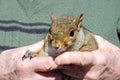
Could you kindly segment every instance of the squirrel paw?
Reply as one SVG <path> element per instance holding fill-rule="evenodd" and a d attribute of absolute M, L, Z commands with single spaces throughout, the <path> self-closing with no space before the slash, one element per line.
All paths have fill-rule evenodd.
<path fill-rule="evenodd" d="M 36 54 L 33 52 L 29 50 L 27 50 L 23 56 L 22 59 L 23 60 L 27 58 L 30 58 L 30 60 L 34 57 L 36 57 Z"/>

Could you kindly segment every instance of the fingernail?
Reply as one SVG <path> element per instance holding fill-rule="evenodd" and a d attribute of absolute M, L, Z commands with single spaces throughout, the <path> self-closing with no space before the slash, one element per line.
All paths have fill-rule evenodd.
<path fill-rule="evenodd" d="M 69 63 L 69 62 L 68 58 L 69 60 L 69 55 L 68 54 L 64 54 L 59 56 L 56 58 L 56 64 L 61 65 Z"/>
<path fill-rule="evenodd" d="M 60 65 L 62 61 L 61 62 L 61 58 L 58 58 L 55 60 L 56 64 Z"/>

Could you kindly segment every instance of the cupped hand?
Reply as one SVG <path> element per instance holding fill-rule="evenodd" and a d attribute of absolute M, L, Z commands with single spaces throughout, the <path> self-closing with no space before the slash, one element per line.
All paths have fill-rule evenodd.
<path fill-rule="evenodd" d="M 41 47 L 42 48 L 44 41 L 41 41 L 39 42 L 29 46 L 18 48 L 8 50 L 4 51 L 0 54 L 0 80 L 61 80 L 61 75 L 57 70 L 53 70 L 59 67 L 55 64 L 54 59 L 53 57 L 37 57 L 30 60 L 28 59 L 22 60 L 22 57 L 27 50 L 32 50 L 30 51 L 36 52 L 40 51 Z"/>
<path fill-rule="evenodd" d="M 63 73 L 72 77 L 73 79 L 71 80 L 119 80 L 120 78 L 120 49 L 106 40 L 99 36 L 95 35 L 95 37 L 98 43 L 99 48 L 96 50 L 89 52 L 84 52 L 76 51 L 70 52 L 66 52 L 62 54 L 55 59 L 56 64 L 57 64 L 62 67 L 59 67 Z"/>
<path fill-rule="evenodd" d="M 73 79 L 74 80 L 84 80 L 82 79 L 91 80 L 106 80 L 104 79 L 111 80 L 116 80 L 120 79 L 120 71 L 119 73 L 120 67 L 120 49 L 104 39 L 99 36 L 95 36 L 96 39 L 98 43 L 99 48 L 97 50 L 89 52 L 82 52 L 78 51 L 70 52 L 66 52 L 62 54 L 56 58 L 50 57 L 51 56 L 45 57 L 36 57 L 30 60 L 29 59 L 25 59 L 23 62 L 22 58 L 24 54 L 27 50 L 30 50 L 34 52 L 39 52 L 42 47 L 44 42 L 42 41 L 39 42 L 35 44 L 29 46 L 7 50 L 1 53 L 0 56 L 0 80 L 61 80 L 61 74 L 56 70 L 54 70 L 60 68 L 62 72 L 66 74 L 71 76 Z M 55 59 L 55 63 L 54 61 Z"/>

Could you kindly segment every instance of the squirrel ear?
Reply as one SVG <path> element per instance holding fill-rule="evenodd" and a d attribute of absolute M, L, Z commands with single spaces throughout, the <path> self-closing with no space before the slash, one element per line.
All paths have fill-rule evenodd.
<path fill-rule="evenodd" d="M 51 20 L 53 23 L 56 19 L 56 18 L 53 12 L 51 14 Z"/>
<path fill-rule="evenodd" d="M 83 18 L 83 12 L 80 16 L 75 19 L 74 19 L 73 23 L 74 22 L 77 27 L 81 25 Z"/>

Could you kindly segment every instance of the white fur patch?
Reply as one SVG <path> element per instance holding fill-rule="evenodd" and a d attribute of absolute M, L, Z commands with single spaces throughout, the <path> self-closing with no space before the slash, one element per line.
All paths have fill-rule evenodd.
<path fill-rule="evenodd" d="M 81 47 L 83 45 L 84 39 L 84 35 L 83 28 L 80 28 L 80 30 L 78 34 L 77 38 L 73 44 L 71 48 L 71 51 L 78 51 Z M 58 51 L 59 50 L 54 49 L 50 43 L 49 41 L 47 46 L 46 44 L 45 52 L 43 52 L 41 53 L 45 55 L 42 56 L 49 56 L 47 55 L 52 56 L 57 56 L 62 53 Z"/>
<path fill-rule="evenodd" d="M 58 56 L 60 53 L 58 50 L 54 49 L 50 43 L 48 41 L 49 44 L 46 46 L 45 51 L 47 53 L 49 54 L 47 55 L 54 56 Z"/>
<path fill-rule="evenodd" d="M 79 50 L 82 46 L 84 41 L 84 35 L 83 28 L 80 28 L 80 30 L 78 34 L 77 38 L 73 44 L 73 46 L 71 48 L 72 52 L 73 51 Z"/>

